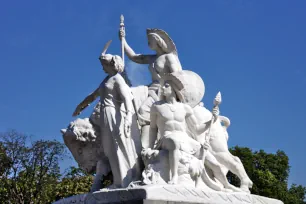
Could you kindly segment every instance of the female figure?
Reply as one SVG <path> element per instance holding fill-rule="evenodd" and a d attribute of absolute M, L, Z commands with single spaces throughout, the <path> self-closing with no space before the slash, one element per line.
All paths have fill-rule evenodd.
<path fill-rule="evenodd" d="M 152 82 L 149 86 L 149 96 L 139 109 L 138 116 L 139 116 L 140 124 L 142 125 L 141 134 L 142 147 L 147 149 L 148 145 L 143 138 L 148 136 L 149 132 L 150 120 L 150 110 L 153 103 L 159 100 L 158 94 L 160 87 L 160 81 L 162 76 L 167 73 L 170 73 L 182 70 L 181 64 L 177 55 L 177 51 L 174 43 L 171 39 L 166 32 L 160 29 L 147 29 L 148 44 L 150 48 L 156 52 L 154 55 L 136 54 L 133 50 L 128 44 L 125 38 L 125 30 L 121 28 L 120 33 L 120 38 L 124 47 L 125 52 L 129 59 L 139 64 L 149 64 L 149 70 L 151 74 L 152 78 Z"/>
<path fill-rule="evenodd" d="M 73 115 L 74 116 L 79 115 L 81 111 L 85 108 L 98 97 L 100 97 L 101 104 L 100 113 L 100 120 L 102 148 L 102 152 L 106 157 L 110 165 L 111 170 L 113 174 L 113 187 L 127 187 L 130 182 L 140 179 L 141 175 L 138 162 L 138 157 L 135 146 L 134 141 L 130 136 L 133 110 L 132 101 L 132 96 L 130 88 L 125 82 L 123 78 L 120 74 L 124 70 L 122 58 L 116 55 L 105 54 L 106 50 L 109 45 L 109 42 L 104 49 L 104 50 L 99 58 L 104 70 L 108 75 L 96 90 L 84 99 L 77 107 Z M 105 157 L 101 157 L 101 161 L 97 164 L 97 176 L 108 172 L 99 172 L 99 169 L 106 169 L 100 166 L 108 163 L 105 161 Z M 124 111 L 120 108 L 123 103 L 126 111 Z"/>

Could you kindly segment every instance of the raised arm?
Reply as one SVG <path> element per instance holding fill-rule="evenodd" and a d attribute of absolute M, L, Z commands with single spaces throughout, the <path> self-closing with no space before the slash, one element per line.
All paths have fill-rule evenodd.
<path fill-rule="evenodd" d="M 124 43 L 124 48 L 125 52 L 130 60 L 131 60 L 136 63 L 141 64 L 149 64 L 155 61 L 156 55 L 150 55 L 136 54 L 133 49 L 129 46 L 125 38 L 123 38 L 122 41 L 123 45 Z"/>
<path fill-rule="evenodd" d="M 119 33 L 119 37 L 124 46 L 125 53 L 126 53 L 129 59 L 136 63 L 141 64 L 150 64 L 155 61 L 156 55 L 150 55 L 136 54 L 134 51 L 128 44 L 125 37 L 125 30 L 120 30 Z"/>
<path fill-rule="evenodd" d="M 90 94 L 78 105 L 73 113 L 73 116 L 77 116 L 78 115 L 96 99 L 99 95 L 99 89 L 98 87 L 95 91 Z"/>

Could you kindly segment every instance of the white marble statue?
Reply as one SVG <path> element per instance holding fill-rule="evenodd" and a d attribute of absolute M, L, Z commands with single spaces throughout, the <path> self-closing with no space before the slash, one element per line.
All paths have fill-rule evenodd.
<path fill-rule="evenodd" d="M 212 171 L 214 176 L 221 182 L 224 187 L 236 191 L 240 191 L 238 189 L 228 183 L 226 176 L 229 170 L 240 178 L 240 189 L 245 192 L 250 193 L 249 188 L 252 188 L 253 183 L 248 176 L 244 168 L 242 163 L 238 157 L 234 156 L 229 152 L 228 145 L 228 136 L 227 129 L 230 124 L 230 120 L 226 117 L 222 116 L 218 116 L 217 121 L 211 125 L 211 128 L 209 134 L 209 142 L 210 146 L 206 154 L 205 161 L 205 165 Z M 197 105 L 194 109 L 195 116 L 198 122 L 203 123 L 209 121 L 212 116 L 211 112 L 201 105 Z M 205 138 L 207 131 L 196 137 L 197 141 L 201 143 L 205 142 Z M 217 190 L 221 189 L 217 186 L 209 186 Z M 224 126 L 221 125 L 223 122 Z"/>
<path fill-rule="evenodd" d="M 102 166 L 105 165 L 105 157 L 106 157 L 110 165 L 111 170 L 113 174 L 113 184 L 112 188 L 122 187 L 126 187 L 133 181 L 140 179 L 141 173 L 137 148 L 137 145 L 131 134 L 132 117 L 134 112 L 132 102 L 133 97 L 130 89 L 120 74 L 124 69 L 121 57 L 116 55 L 105 54 L 110 41 L 105 47 L 99 59 L 100 60 L 104 70 L 108 75 L 102 82 L 97 89 L 83 100 L 77 107 L 73 114 L 73 117 L 79 115 L 81 111 L 91 103 L 98 97 L 100 97 L 101 104 L 100 113 L 100 124 L 101 144 L 102 152 L 104 154 L 98 162 L 102 163 Z M 99 169 L 101 165 L 97 165 L 97 177 L 106 172 L 102 172 L 100 175 Z M 122 109 L 122 105 L 124 106 L 124 110 Z"/>
<path fill-rule="evenodd" d="M 129 59 L 136 63 L 141 64 L 149 64 L 149 69 L 152 78 L 152 82 L 149 86 L 149 96 L 139 109 L 138 116 L 139 121 L 141 126 L 141 137 L 145 137 L 149 134 L 150 114 L 150 109 L 153 103 L 159 100 L 158 92 L 160 88 L 160 79 L 165 73 L 169 73 L 178 71 L 182 70 L 182 69 L 177 53 L 176 47 L 174 43 L 167 33 L 160 29 L 147 29 L 147 33 L 148 43 L 149 47 L 157 53 L 152 55 L 140 54 L 136 54 L 126 41 L 125 34 L 125 30 L 122 25 L 119 33 L 121 42 L 125 52 Z"/>
<path fill-rule="evenodd" d="M 98 161 L 101 156 L 100 150 L 101 142 L 101 138 L 99 132 L 100 127 L 95 125 L 88 117 L 83 119 L 77 118 L 76 120 L 71 122 L 66 129 L 62 129 L 61 132 L 63 135 L 64 142 L 71 152 L 74 158 L 79 165 L 79 167 L 83 169 L 87 172 L 91 174 L 95 173 L 96 171 Z M 110 170 L 109 165 L 104 165 L 105 171 L 105 176 Z"/>
<path fill-rule="evenodd" d="M 193 71 L 183 70 L 179 60 L 175 44 L 166 32 L 160 29 L 147 29 L 148 46 L 157 53 L 150 55 L 136 54 L 127 42 L 123 16 L 121 16 L 119 36 L 121 43 L 122 57 L 115 55 L 105 54 L 110 42 L 107 43 L 99 58 L 104 70 L 108 75 L 102 82 L 97 89 L 83 100 L 74 111 L 73 116 L 77 116 L 91 103 L 100 96 L 100 100 L 89 118 L 79 118 L 71 122 L 67 128 L 61 130 L 65 143 L 80 167 L 90 173 L 96 174 L 90 193 L 76 196 L 64 200 L 58 203 L 135 203 L 188 203 L 218 203 L 222 204 L 235 203 L 239 204 L 254 203 L 281 204 L 283 202 L 250 194 L 250 189 L 253 184 L 246 172 L 240 159 L 229 152 L 228 145 L 228 134 L 227 130 L 231 121 L 226 117 L 220 115 L 219 106 L 221 102 L 221 93 L 217 93 L 212 111 L 207 110 L 202 102 L 205 92 L 205 87 L 203 79 Z M 124 80 L 120 73 L 124 70 L 124 54 L 135 63 L 148 64 L 152 79 L 152 83 L 148 86 L 129 87 Z M 238 176 L 240 180 L 240 187 L 236 187 L 229 183 L 226 176 L 229 171 Z M 113 184 L 103 189 L 101 181 L 110 171 L 113 175 Z"/>
<path fill-rule="evenodd" d="M 171 179 L 168 183 L 171 184 L 177 184 L 178 180 L 178 171 L 179 157 L 180 155 L 179 150 L 180 150 L 192 155 L 196 153 L 200 150 L 201 146 L 199 142 L 188 136 L 186 129 L 185 123 L 187 122 L 198 135 L 202 133 L 208 128 L 210 121 L 199 125 L 194 115 L 193 110 L 188 104 L 181 103 L 177 101 L 177 96 L 175 93 L 174 88 L 175 84 L 171 85 L 172 81 L 166 81 L 162 89 L 162 93 L 165 98 L 165 100 L 154 103 L 151 109 L 150 120 L 151 121 L 148 141 L 149 143 L 149 148 L 154 149 L 155 152 L 152 154 L 157 154 L 159 149 L 168 150 L 169 164 L 170 165 Z M 207 149 L 209 144 L 204 144 Z M 217 114 L 217 108 L 214 113 Z"/>
<path fill-rule="evenodd" d="M 160 172 L 161 176 L 164 180 L 169 180 L 169 183 L 178 183 L 177 167 L 181 169 L 179 184 L 190 184 L 190 179 L 185 179 L 182 175 L 188 172 L 193 179 L 196 180 L 196 185 L 200 181 L 195 177 L 200 174 L 205 185 L 212 189 L 220 191 L 242 191 L 249 192 L 248 187 L 251 187 L 251 182 L 247 176 L 241 163 L 235 165 L 239 170 L 238 175 L 245 182 L 246 186 L 242 184 L 240 189 L 230 184 L 226 177 L 227 172 L 229 168 L 227 163 L 225 164 L 220 159 L 220 155 L 226 155 L 238 160 L 230 154 L 228 150 L 224 153 L 224 142 L 227 148 L 227 137 L 226 127 L 228 127 L 229 120 L 223 116 L 218 116 L 218 107 L 214 107 L 214 118 L 209 111 L 199 104 L 204 93 L 203 84 L 197 74 L 187 70 L 175 72 L 165 75 L 164 80 L 167 80 L 163 88 L 166 100 L 161 101 L 154 104 L 151 109 L 151 120 L 150 133 L 149 137 L 143 137 L 147 141 L 142 141 L 142 144 L 147 144 L 147 148 L 143 153 L 146 166 L 150 165 L 154 167 L 155 171 Z M 170 176 L 164 175 L 168 168 L 171 170 L 172 177 L 171 181 Z M 203 133 L 199 133 L 197 127 L 196 123 L 201 124 Z M 167 150 L 168 152 L 159 154 L 158 149 Z M 169 157 L 168 161 L 169 165 L 165 164 L 164 157 Z M 205 140 L 206 134 L 209 134 L 209 140 Z M 221 122 L 225 122 L 225 126 L 221 126 Z M 203 159 L 203 151 L 205 151 L 205 159 Z M 200 144 L 205 148 L 200 150 Z M 151 157 L 158 157 L 157 161 Z M 211 124 L 211 120 L 217 121 Z M 208 124 L 211 128 L 208 132 Z M 192 109 L 190 105 L 196 106 Z M 231 172 L 237 173 L 235 169 Z M 170 101 L 167 97 L 169 93 Z M 173 135 L 170 131 L 174 131 Z M 202 167 L 199 163 L 202 162 Z M 217 152 L 221 154 L 214 154 Z M 221 148 L 223 152 L 220 152 Z"/>

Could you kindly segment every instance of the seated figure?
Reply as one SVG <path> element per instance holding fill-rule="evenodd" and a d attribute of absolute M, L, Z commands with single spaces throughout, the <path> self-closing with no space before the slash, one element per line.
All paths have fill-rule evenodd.
<path fill-rule="evenodd" d="M 165 99 L 155 103 L 154 103 L 151 109 L 150 120 L 151 121 L 150 126 L 149 137 L 147 145 L 148 148 L 156 150 L 168 150 L 169 163 L 170 167 L 171 175 L 171 180 L 167 183 L 172 184 L 176 184 L 178 181 L 178 167 L 179 161 L 180 151 L 193 155 L 199 151 L 201 147 L 200 143 L 187 135 L 185 122 L 187 122 L 190 127 L 199 134 L 203 133 L 207 128 L 211 121 L 206 121 L 208 122 L 202 124 L 198 124 L 196 119 L 193 113 L 193 109 L 187 104 L 182 103 L 177 101 L 176 93 L 173 88 L 174 84 L 170 83 L 172 82 L 167 80 L 162 88 L 162 93 Z M 156 151 L 151 153 L 155 154 L 159 152 Z M 217 114 L 217 108 L 214 113 Z"/>
<path fill-rule="evenodd" d="M 203 96 L 202 89 L 200 85 L 202 80 L 198 79 L 198 75 L 190 71 L 186 70 L 184 71 L 172 73 L 164 77 L 165 82 L 161 90 L 163 99 L 155 103 L 151 109 L 151 117 L 150 134 L 146 137 L 142 137 L 142 144 L 145 144 L 142 154 L 146 166 L 150 166 L 155 171 L 160 173 L 163 181 L 167 181 L 171 184 L 182 183 L 199 187 L 199 183 L 218 191 L 222 190 L 227 191 L 242 191 L 249 192 L 248 188 L 252 184 L 247 175 L 241 163 L 233 163 L 231 159 L 233 156 L 228 153 L 226 128 L 229 124 L 229 120 L 225 117 L 219 115 L 219 108 L 215 107 L 212 114 L 199 103 Z M 229 183 L 226 177 L 228 169 L 240 177 L 242 181 L 241 188 L 237 188 Z M 222 155 L 229 155 L 228 162 L 220 159 Z M 212 136 L 207 142 L 204 138 L 206 133 Z M 225 122 L 225 126 L 221 126 L 221 121 Z M 203 155 L 205 151 L 205 160 L 203 160 Z M 222 153 L 219 151 L 222 145 Z M 168 176 L 170 170 L 172 176 Z M 207 131 L 210 127 L 211 131 Z M 168 158 L 166 162 L 164 158 Z M 202 178 L 203 182 L 199 179 Z"/>

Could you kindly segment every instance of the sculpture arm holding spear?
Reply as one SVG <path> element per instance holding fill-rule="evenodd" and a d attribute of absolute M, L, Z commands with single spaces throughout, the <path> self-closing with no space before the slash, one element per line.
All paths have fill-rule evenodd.
<path fill-rule="evenodd" d="M 119 37 L 122 43 L 122 56 L 124 55 L 123 53 L 125 52 L 130 60 L 131 60 L 136 63 L 141 64 L 150 64 L 156 59 L 156 55 L 152 55 L 136 54 L 132 48 L 129 45 L 126 40 L 125 35 L 124 19 L 123 15 L 121 15 L 120 20 L 120 26 Z M 123 60 L 124 62 L 124 57 Z"/>

